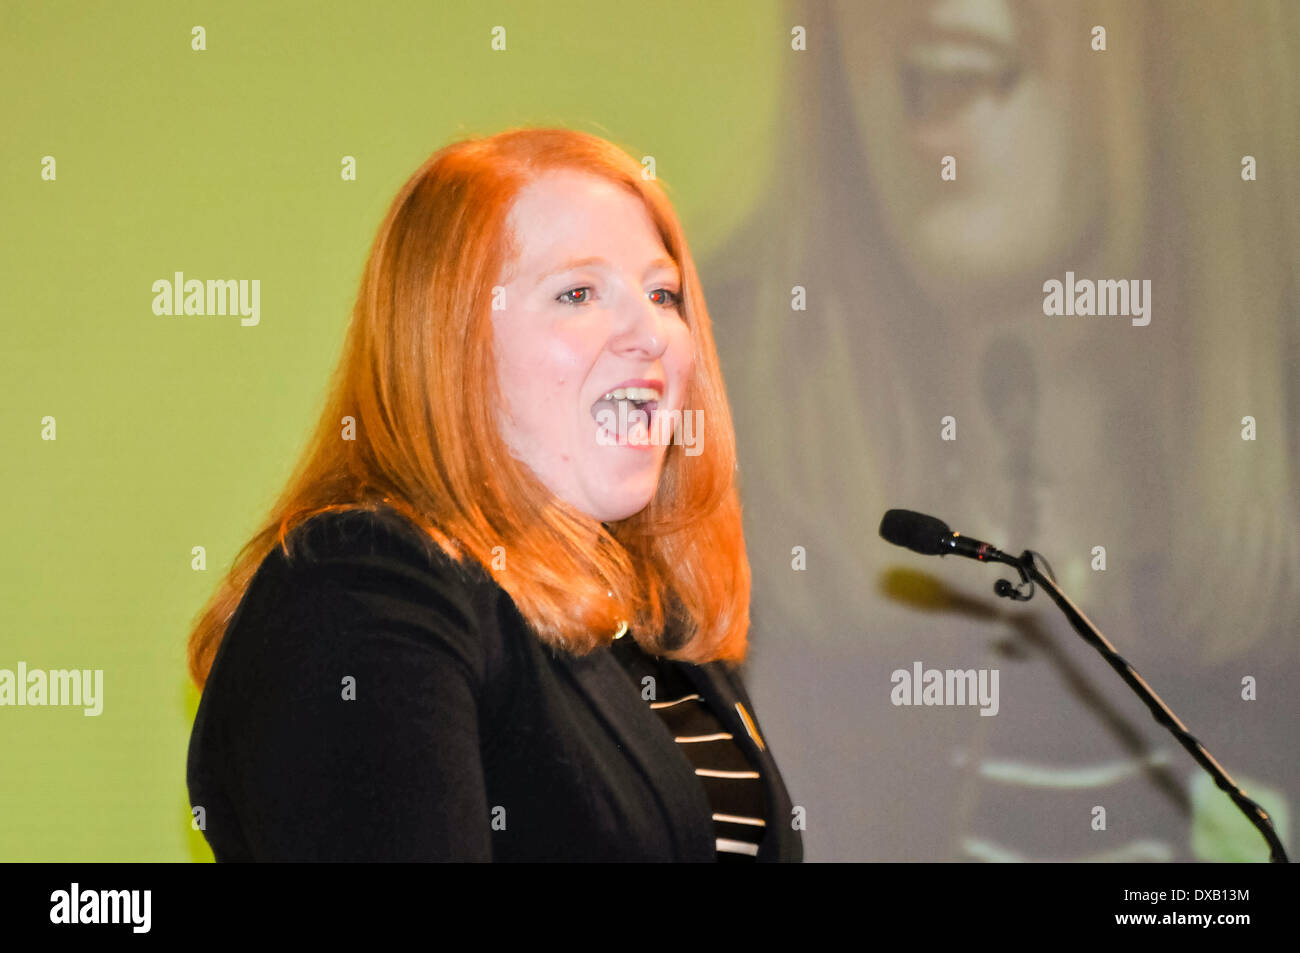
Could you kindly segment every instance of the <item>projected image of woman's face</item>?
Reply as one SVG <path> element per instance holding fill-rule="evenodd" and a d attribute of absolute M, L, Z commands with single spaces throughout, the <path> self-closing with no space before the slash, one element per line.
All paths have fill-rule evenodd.
<path fill-rule="evenodd" d="M 642 201 L 628 189 L 594 175 L 576 171 L 552 171 L 520 192 L 509 217 L 519 255 L 503 275 L 504 307 L 493 312 L 496 366 L 503 403 L 499 425 L 508 446 L 556 496 L 603 522 L 625 519 L 643 509 L 655 495 L 672 429 L 662 432 L 660 423 L 678 416 L 694 369 L 694 342 L 681 305 L 682 279 Z"/>
<path fill-rule="evenodd" d="M 884 225 L 918 286 L 943 298 L 995 290 L 1068 255 L 1093 225 L 1102 204 L 1104 159 L 1097 141 L 1090 61 L 1091 52 L 1089 5 L 1041 0 L 927 0 L 920 2 L 834 0 L 834 10 L 857 126 Z"/>

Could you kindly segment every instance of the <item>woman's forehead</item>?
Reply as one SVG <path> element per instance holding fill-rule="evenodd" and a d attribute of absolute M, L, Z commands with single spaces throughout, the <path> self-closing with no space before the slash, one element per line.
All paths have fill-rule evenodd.
<path fill-rule="evenodd" d="M 636 265 L 676 268 L 644 203 L 634 194 L 614 183 L 585 175 L 591 183 L 575 180 L 535 189 L 533 184 L 521 193 L 510 213 L 512 243 L 516 256 L 514 276 L 535 283 L 561 271 L 583 266 L 606 267 L 628 260 L 645 259 Z"/>

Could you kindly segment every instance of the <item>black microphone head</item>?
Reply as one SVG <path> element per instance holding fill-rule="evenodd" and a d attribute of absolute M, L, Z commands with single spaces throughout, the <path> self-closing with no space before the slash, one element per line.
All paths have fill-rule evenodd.
<path fill-rule="evenodd" d="M 887 541 L 925 555 L 941 555 L 951 550 L 944 542 L 944 537 L 950 535 L 949 526 L 939 519 L 913 511 L 900 509 L 891 509 L 885 513 L 880 526 L 880 535 Z"/>

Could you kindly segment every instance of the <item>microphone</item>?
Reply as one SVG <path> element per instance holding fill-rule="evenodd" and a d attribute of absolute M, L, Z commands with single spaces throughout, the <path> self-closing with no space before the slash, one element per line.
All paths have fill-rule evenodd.
<path fill-rule="evenodd" d="M 1270 847 L 1270 861 L 1287 863 L 1288 857 L 1267 812 L 1244 792 L 1128 662 L 1059 587 L 1048 564 L 1048 576 L 1038 569 L 1036 560 L 1045 558 L 1030 549 L 1017 559 L 986 543 L 951 531 L 947 524 L 937 518 L 909 510 L 890 509 L 882 517 L 879 533 L 887 541 L 925 555 L 944 555 L 952 553 L 980 560 L 1006 563 L 1017 568 L 1027 592 L 1003 578 L 993 586 L 997 595 L 1018 601 L 1027 601 L 1033 596 L 1035 584 L 1043 586 L 1081 637 L 1095 649 L 1141 699 L 1157 722 L 1168 730 L 1253 824 Z"/>
<path fill-rule="evenodd" d="M 891 543 L 924 555 L 945 555 L 950 553 L 984 561 L 992 561 L 1018 565 L 1019 561 L 985 542 L 953 532 L 947 524 L 934 517 L 905 509 L 890 509 L 883 516 L 879 530 L 881 537 Z"/>

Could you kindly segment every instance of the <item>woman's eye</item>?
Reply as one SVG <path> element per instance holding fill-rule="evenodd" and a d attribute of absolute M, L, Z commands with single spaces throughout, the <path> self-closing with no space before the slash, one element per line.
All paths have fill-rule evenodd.
<path fill-rule="evenodd" d="M 652 301 L 659 306 L 679 308 L 683 302 L 680 293 L 666 288 L 659 288 L 649 293 Z M 590 302 L 593 289 L 589 286 L 581 286 L 564 292 L 557 296 L 556 300 L 563 303 L 576 304 L 585 304 Z"/>

